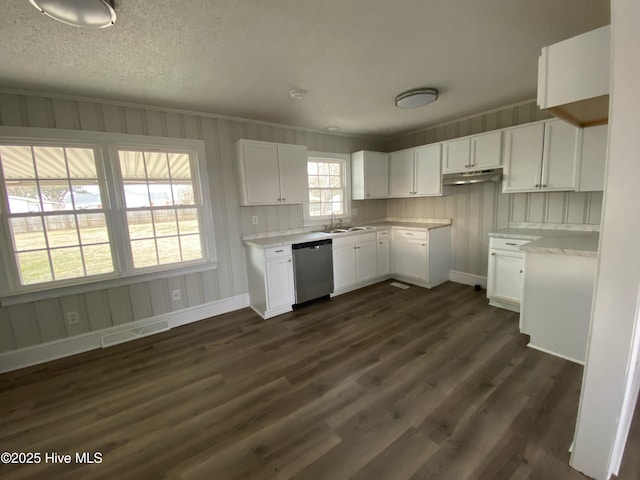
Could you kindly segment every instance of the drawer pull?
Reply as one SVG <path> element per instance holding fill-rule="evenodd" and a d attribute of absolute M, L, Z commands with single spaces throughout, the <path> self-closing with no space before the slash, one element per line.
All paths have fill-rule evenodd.
<path fill-rule="evenodd" d="M 275 253 L 280 253 L 284 252 L 284 250 L 276 250 Z"/>
<path fill-rule="evenodd" d="M 521 269 L 520 268 L 519 273 L 523 273 L 523 269 Z"/>
<path fill-rule="evenodd" d="M 494 252 L 492 252 L 491 255 L 494 256 L 497 254 Z"/>
<path fill-rule="evenodd" d="M 516 246 L 518 244 L 511 242 L 505 242 L 506 245 Z"/>

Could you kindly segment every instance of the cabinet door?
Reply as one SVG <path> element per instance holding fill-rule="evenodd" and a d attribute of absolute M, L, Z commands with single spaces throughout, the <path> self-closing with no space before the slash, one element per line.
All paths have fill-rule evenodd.
<path fill-rule="evenodd" d="M 503 186 L 503 192 L 516 192 L 539 191 L 541 182 L 541 165 L 543 153 L 544 123 L 539 123 L 505 130 L 505 160 Z"/>
<path fill-rule="evenodd" d="M 243 168 L 247 203 L 259 205 L 279 203 L 280 194 L 277 145 L 266 143 L 249 141 L 242 144 L 242 156 Z"/>
<path fill-rule="evenodd" d="M 274 260 L 267 261 L 265 269 L 267 297 L 267 310 L 271 310 L 283 307 L 291 306 L 294 302 L 294 294 L 293 271 L 291 258 L 286 257 Z"/>
<path fill-rule="evenodd" d="M 479 169 L 496 168 L 502 166 L 502 131 L 479 135 L 471 137 L 471 160 L 470 164 L 472 169 Z"/>
<path fill-rule="evenodd" d="M 444 142 L 443 147 L 444 152 L 443 155 L 444 173 L 464 171 L 470 167 L 470 149 L 471 143 L 469 137 L 462 139 Z"/>
<path fill-rule="evenodd" d="M 278 145 L 277 147 L 279 164 L 280 190 L 281 203 L 292 203 L 299 204 L 308 201 L 307 153 L 306 147 L 295 145 Z"/>
<path fill-rule="evenodd" d="M 604 186 L 605 166 L 607 153 L 606 151 L 607 145 L 608 125 L 603 125 L 592 127 L 584 128 L 582 132 L 582 140 L 581 155 L 579 165 L 578 182 L 576 186 L 576 191 L 604 191 Z"/>
<path fill-rule="evenodd" d="M 442 195 L 441 156 L 441 144 L 436 144 L 417 148 L 415 150 L 415 175 L 416 195 Z"/>
<path fill-rule="evenodd" d="M 487 296 L 489 297 L 520 304 L 522 296 L 523 274 L 523 253 L 511 252 L 496 250 L 491 250 L 489 257 Z"/>
<path fill-rule="evenodd" d="M 366 242 L 368 243 L 358 244 L 356 249 L 357 269 L 357 278 L 358 282 L 368 281 L 377 277 L 377 251 L 375 242 Z"/>
<path fill-rule="evenodd" d="M 579 136 L 579 129 L 561 120 L 555 120 L 545 123 L 544 136 L 544 147 L 542 175 L 542 189 L 547 191 L 556 190 L 573 190 L 575 185 L 575 172 L 577 148 Z"/>
<path fill-rule="evenodd" d="M 428 283 L 427 266 L 427 245 L 425 241 L 421 240 L 394 239 L 393 246 L 393 265 L 394 273 L 405 276 L 419 279 Z"/>
<path fill-rule="evenodd" d="M 414 148 L 391 153 L 389 159 L 389 197 L 408 197 L 414 195 Z"/>
<path fill-rule="evenodd" d="M 334 291 L 338 291 L 351 286 L 357 283 L 356 260 L 356 249 L 354 245 L 347 245 L 339 247 L 333 247 L 333 261 Z"/>
<path fill-rule="evenodd" d="M 390 247 L 388 238 L 383 240 L 377 240 L 377 257 L 378 275 L 381 276 L 388 275 L 390 272 Z"/>
<path fill-rule="evenodd" d="M 365 152 L 364 163 L 364 176 L 365 194 L 366 198 L 387 198 L 389 194 L 389 157 L 387 153 L 373 152 Z"/>

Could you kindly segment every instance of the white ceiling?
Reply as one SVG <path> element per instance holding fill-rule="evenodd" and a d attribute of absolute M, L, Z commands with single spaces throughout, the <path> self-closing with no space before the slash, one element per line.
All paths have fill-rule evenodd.
<path fill-rule="evenodd" d="M 0 19 L 0 88 L 30 90 L 180 108 L 318 129 L 336 125 L 344 133 L 388 136 L 535 97 L 537 77 L 537 60 L 541 47 L 610 23 L 609 0 L 152 0 L 116 0 L 117 23 L 108 29 L 90 30 L 67 26 L 42 15 L 26 0 L 3 1 Z M 398 110 L 394 105 L 395 96 L 405 90 L 425 86 L 439 88 L 441 95 L 437 102 L 418 110 Z M 287 92 L 296 86 L 309 92 L 301 101 L 292 100 Z"/>

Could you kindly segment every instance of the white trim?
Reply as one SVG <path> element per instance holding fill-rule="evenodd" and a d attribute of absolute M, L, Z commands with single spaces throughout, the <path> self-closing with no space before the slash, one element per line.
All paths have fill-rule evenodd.
<path fill-rule="evenodd" d="M 249 306 L 249 297 L 247 293 L 236 296 L 173 312 L 76 336 L 7 352 L 0 354 L 0 373 L 19 369 L 88 351 L 101 348 L 103 338 L 163 322 L 167 322 L 169 329 L 244 308 Z M 155 330 L 148 333 L 158 333 L 162 330 Z"/>
<path fill-rule="evenodd" d="M 351 221 L 351 158 L 350 154 L 326 152 L 307 151 L 307 161 L 313 159 L 324 160 L 322 159 L 342 161 L 343 166 L 344 213 L 343 215 L 335 218 L 341 219 L 347 223 Z M 330 216 L 311 217 L 309 214 L 309 204 L 308 200 L 309 194 L 307 190 L 307 200 L 303 204 L 303 222 L 304 226 L 313 226 L 326 225 L 328 220 L 330 220 Z"/>
<path fill-rule="evenodd" d="M 487 276 L 482 276 L 474 274 L 452 270 L 450 270 L 449 279 L 450 281 L 466 285 L 474 286 L 480 284 L 485 290 L 487 287 Z"/>
<path fill-rule="evenodd" d="M 328 132 L 323 129 L 316 129 L 285 124 L 232 116 L 218 114 L 200 111 L 136 103 L 89 97 L 52 93 L 40 91 L 33 91 L 17 89 L 10 89 L 0 88 L 0 94 L 5 94 L 29 97 L 35 97 L 66 100 L 78 102 L 83 102 L 101 105 L 110 105 L 127 108 L 131 108 L 186 115 L 201 116 L 199 117 L 217 119 L 275 127 L 280 128 L 284 128 L 327 135 L 370 140 L 379 140 L 381 136 L 371 135 L 360 135 L 337 132 Z"/>
<path fill-rule="evenodd" d="M 531 343 L 528 343 L 527 347 L 558 357 L 567 360 L 581 365 L 585 365 L 585 362 L 576 359 L 562 354 L 540 347 L 537 346 Z"/>

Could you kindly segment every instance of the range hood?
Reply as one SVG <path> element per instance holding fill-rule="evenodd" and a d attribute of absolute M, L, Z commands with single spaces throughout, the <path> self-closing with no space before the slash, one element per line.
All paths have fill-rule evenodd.
<path fill-rule="evenodd" d="M 444 174 L 442 182 L 444 186 L 448 185 L 451 186 L 490 182 L 499 182 L 502 177 L 502 173 L 501 169 L 492 169 L 488 170 L 484 170 L 463 172 L 447 174 Z"/>

